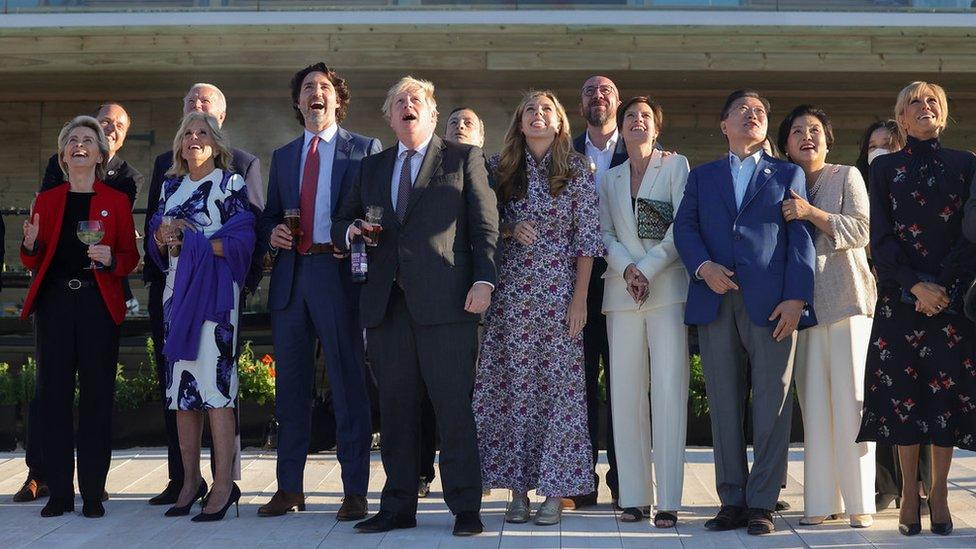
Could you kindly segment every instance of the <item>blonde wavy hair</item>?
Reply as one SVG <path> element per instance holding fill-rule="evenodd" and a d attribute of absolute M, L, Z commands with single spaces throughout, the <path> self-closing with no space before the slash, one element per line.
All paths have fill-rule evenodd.
<path fill-rule="evenodd" d="M 927 92 L 932 94 L 936 99 L 940 107 L 940 113 L 937 122 L 940 134 L 946 129 L 949 115 L 949 109 L 945 90 L 939 85 L 923 81 L 914 81 L 901 90 L 898 94 L 894 110 L 895 119 L 897 123 L 901 141 L 905 142 L 907 138 L 906 124 L 904 122 L 904 116 L 908 106 L 912 101 L 921 97 Z"/>
<path fill-rule="evenodd" d="M 399 93 L 404 91 L 408 92 L 419 91 L 421 95 L 425 98 L 428 105 L 431 109 L 436 123 L 438 114 L 435 96 L 435 89 L 432 82 L 407 75 L 403 77 L 388 90 L 383 104 L 381 110 L 386 121 L 390 122 L 390 113 L 395 96 Z"/>
<path fill-rule="evenodd" d="M 578 175 L 570 163 L 570 159 L 577 154 L 573 148 L 570 126 L 566 111 L 552 91 L 548 90 L 531 90 L 526 92 L 514 113 L 503 142 L 496 174 L 498 181 L 497 192 L 500 203 L 504 204 L 524 198 L 527 194 L 528 184 L 525 161 L 526 141 L 522 129 L 522 120 L 525 109 L 530 101 L 543 97 L 549 99 L 555 107 L 559 125 L 558 131 L 550 147 L 551 159 L 549 169 L 549 191 L 551 196 L 558 196 L 567 185 L 568 181 Z"/>
<path fill-rule="evenodd" d="M 183 138 L 190 124 L 197 121 L 202 121 L 206 123 L 213 142 L 213 156 L 215 167 L 225 171 L 232 170 L 232 157 L 230 144 L 217 119 L 210 114 L 194 111 L 185 115 L 173 140 L 173 164 L 165 175 L 181 177 L 189 173 L 188 162 L 182 157 L 182 150 Z"/>
<path fill-rule="evenodd" d="M 109 146 L 102 127 L 96 119 L 90 116 L 77 116 L 63 126 L 58 137 L 58 147 L 57 160 L 64 176 L 68 177 L 68 167 L 63 157 L 70 133 L 77 128 L 86 128 L 92 130 L 96 136 L 96 144 L 102 159 L 96 164 L 95 171 L 95 175 L 98 180 L 104 181 L 106 174 L 106 165 L 109 159 L 110 151 Z"/>

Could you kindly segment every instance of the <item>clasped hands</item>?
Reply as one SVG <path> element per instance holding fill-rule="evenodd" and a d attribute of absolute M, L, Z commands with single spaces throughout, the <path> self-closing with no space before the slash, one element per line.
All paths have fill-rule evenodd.
<path fill-rule="evenodd" d="M 627 291 L 634 300 L 638 307 L 643 304 L 648 296 L 649 288 L 649 281 L 641 271 L 633 263 L 628 265 L 623 274 L 624 279 L 627 285 Z"/>
<path fill-rule="evenodd" d="M 931 282 L 917 282 L 909 291 L 916 296 L 915 310 L 930 317 L 943 312 L 949 303 L 949 299 L 945 287 Z"/>
<path fill-rule="evenodd" d="M 192 223 L 184 219 L 173 219 L 169 224 L 160 224 L 157 228 L 154 234 L 154 238 L 157 244 L 161 246 L 169 246 L 178 244 L 182 237 L 185 228 L 196 233 L 197 229 Z"/>

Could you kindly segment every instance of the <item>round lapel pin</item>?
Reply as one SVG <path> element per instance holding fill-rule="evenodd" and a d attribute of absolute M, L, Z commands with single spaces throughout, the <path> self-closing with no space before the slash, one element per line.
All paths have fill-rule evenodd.
<path fill-rule="evenodd" d="M 108 216 L 108 212 L 106 210 L 102 210 L 100 213 L 100 214 L 102 217 L 106 217 Z"/>
<path fill-rule="evenodd" d="M 116 173 L 116 171 L 114 170 L 109 170 L 107 173 L 108 176 L 114 176 Z"/>

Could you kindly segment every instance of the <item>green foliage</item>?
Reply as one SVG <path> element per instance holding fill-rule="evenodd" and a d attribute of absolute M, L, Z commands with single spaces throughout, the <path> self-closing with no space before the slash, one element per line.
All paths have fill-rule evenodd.
<path fill-rule="evenodd" d="M 20 401 L 21 395 L 21 389 L 19 376 L 10 371 L 9 364 L 5 363 L 0 363 L 0 405 L 15 405 Z"/>
<path fill-rule="evenodd" d="M 709 408 L 706 393 L 705 382 L 701 364 L 701 359 L 699 355 L 692 355 L 689 362 L 690 368 L 689 401 L 691 407 L 691 411 L 695 416 L 702 417 L 709 413 Z"/>
<path fill-rule="evenodd" d="M 268 403 L 273 403 L 275 398 L 275 362 L 271 355 L 266 354 L 260 358 L 255 357 L 250 340 L 243 344 L 238 360 L 239 386 L 239 397 L 240 401 L 252 402 L 262 405 Z"/>
<path fill-rule="evenodd" d="M 36 385 L 37 366 L 36 361 L 28 355 L 26 364 L 22 367 L 20 375 L 21 401 L 27 403 L 31 401 L 35 395 Z"/>
<path fill-rule="evenodd" d="M 137 409 L 146 403 L 160 400 L 158 381 L 154 371 L 146 368 L 144 364 L 140 364 L 139 368 L 134 376 L 127 378 L 123 375 L 123 365 L 118 363 L 117 368 L 115 398 L 115 409 L 124 411 Z"/>

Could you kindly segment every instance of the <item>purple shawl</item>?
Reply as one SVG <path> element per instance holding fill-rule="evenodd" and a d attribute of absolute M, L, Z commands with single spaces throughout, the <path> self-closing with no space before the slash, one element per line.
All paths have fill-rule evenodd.
<path fill-rule="evenodd" d="M 203 322 L 208 320 L 219 323 L 228 321 L 230 311 L 234 309 L 235 293 L 233 283 L 243 288 L 255 244 L 255 215 L 248 209 L 241 209 L 229 218 L 209 239 L 200 232 L 185 230 L 167 319 L 169 324 L 163 353 L 169 361 L 186 360 L 195 360 L 198 354 Z M 150 221 L 148 255 L 163 269 L 167 268 L 167 258 L 163 257 L 151 236 L 160 223 L 161 218 L 158 212 Z M 222 239 L 224 257 L 214 255 L 210 239 Z"/>

